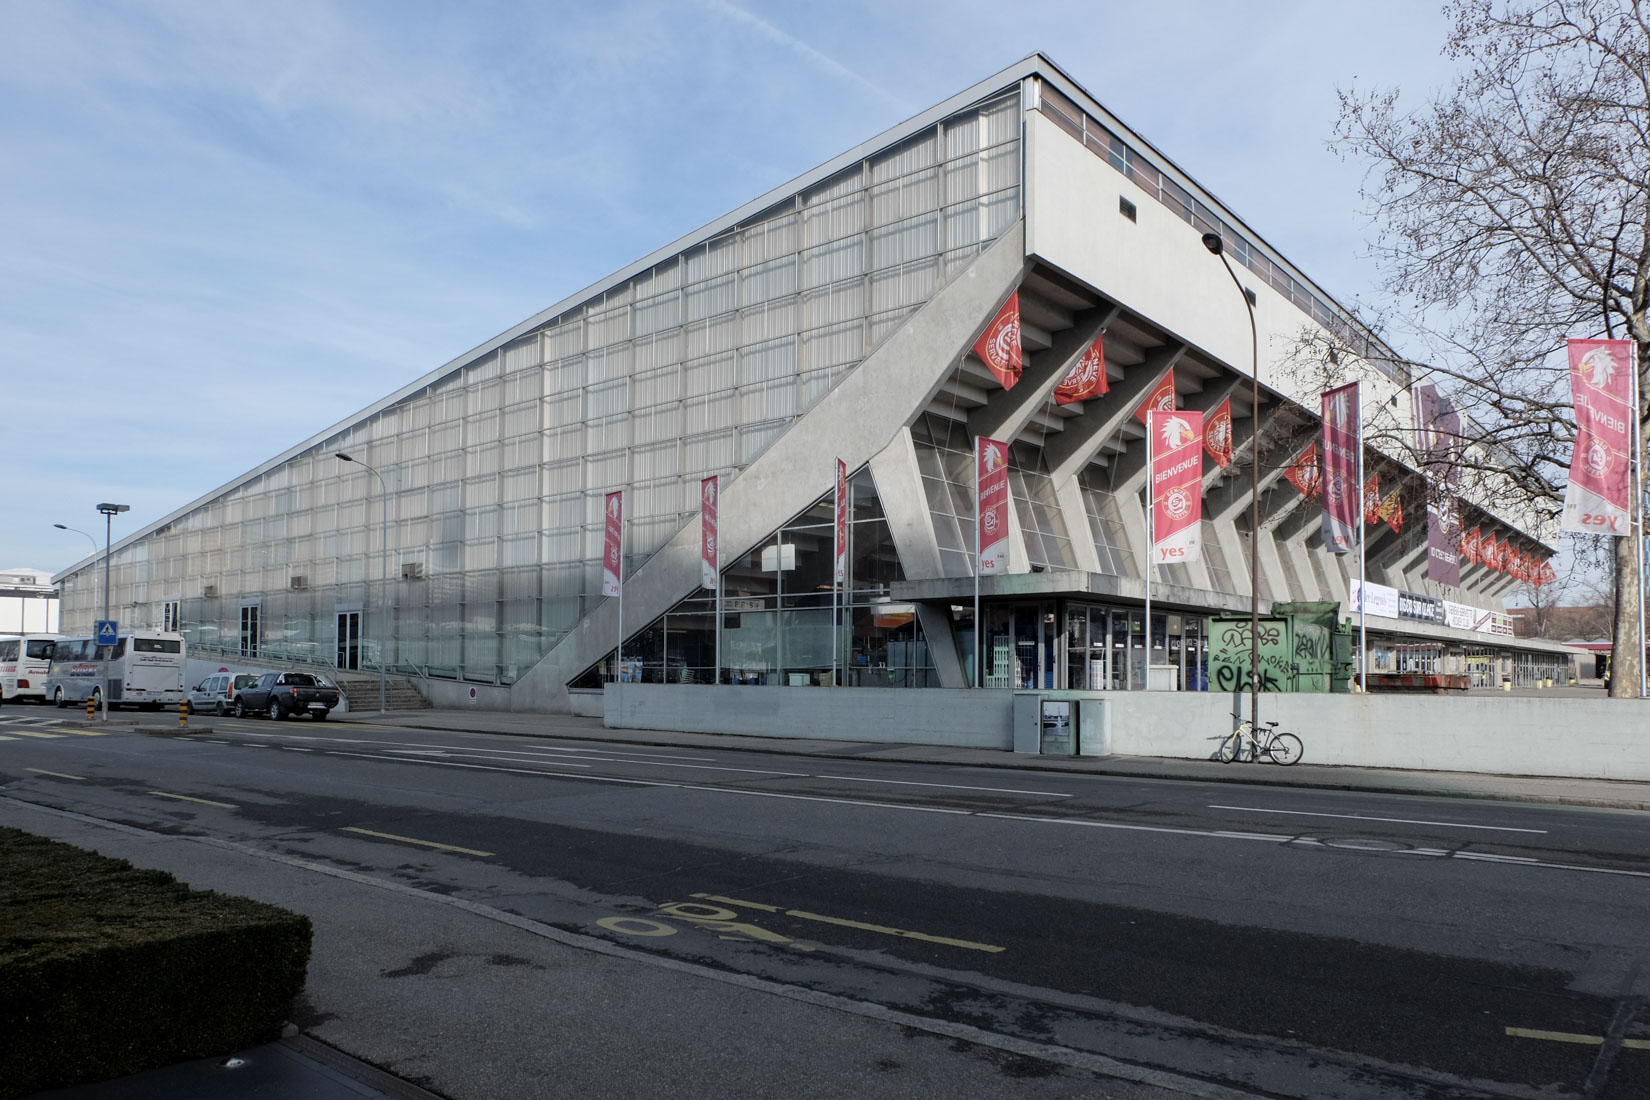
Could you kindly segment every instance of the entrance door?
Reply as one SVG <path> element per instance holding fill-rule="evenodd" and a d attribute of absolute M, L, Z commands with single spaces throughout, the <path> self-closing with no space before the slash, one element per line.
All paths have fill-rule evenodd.
<path fill-rule="evenodd" d="M 248 656 L 258 656 L 260 643 L 260 607 L 256 605 L 242 605 L 240 612 L 240 654 Z"/>
<path fill-rule="evenodd" d="M 361 624 L 361 611 L 349 611 L 337 613 L 336 667 L 345 670 L 358 670 L 360 666 L 361 646 L 360 642 Z"/>

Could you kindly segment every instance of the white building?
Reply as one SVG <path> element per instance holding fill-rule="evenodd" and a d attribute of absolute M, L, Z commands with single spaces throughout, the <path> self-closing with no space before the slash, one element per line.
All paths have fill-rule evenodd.
<path fill-rule="evenodd" d="M 45 571 L 23 567 L 0 570 L 0 635 L 15 635 L 27 633 L 56 633 L 59 621 L 59 603 L 57 589 L 53 586 L 51 575 Z"/>
<path fill-rule="evenodd" d="M 1281 475 L 1317 435 L 1317 398 L 1281 368 L 1285 350 L 1309 329 L 1366 355 L 1365 415 L 1409 415 L 1408 381 L 1308 276 L 1044 57 L 1036 54 L 605 278 L 116 544 L 113 600 L 120 621 L 181 626 L 196 651 L 354 667 L 383 663 L 422 679 L 435 699 L 523 710 L 562 710 L 612 671 L 619 604 L 600 595 L 603 493 L 627 488 L 626 667 L 655 682 L 820 684 L 839 663 L 850 686 L 965 686 L 974 678 L 971 436 L 1012 440 L 1011 574 L 983 581 L 987 684 L 1141 688 L 1147 660 L 1175 667 L 1181 688 L 1207 687 L 1208 616 L 1250 608 L 1251 335 L 1245 303 L 1201 235 L 1218 232 L 1255 304 L 1264 418 L 1258 600 L 1346 601 L 1357 557 L 1329 554 L 1318 535 L 1318 512 Z M 1144 621 L 1143 433 L 1134 408 L 1170 372 L 1182 407 L 1207 411 L 1231 400 L 1237 461 L 1206 473 L 1203 560 L 1159 570 L 1150 629 Z M 1486 680 L 1553 647 L 1436 623 L 1370 619 L 1375 667 L 1467 670 Z M 1465 567 L 1461 587 L 1445 591 L 1426 579 L 1425 523 L 1414 514 L 1402 532 L 1370 531 L 1369 580 L 1427 598 L 1497 613 L 1515 581 L 1482 567 Z M 968 349 L 1013 292 L 1022 306 L 1025 377 L 1005 391 Z M 836 457 L 852 470 L 851 564 L 842 628 L 831 629 L 831 494 Z M 699 481 L 721 474 L 722 615 L 699 581 Z M 1073 360 L 1101 333 L 1111 384 L 1106 397 L 1058 406 L 1051 394 Z M 102 600 L 98 557 L 60 574 L 68 627 L 87 630 Z M 1539 551 L 1552 535 L 1483 501 L 1467 517 Z M 1388 487 L 1420 475 L 1372 451 L 1366 461 Z M 388 538 L 381 536 L 379 481 L 337 451 L 374 467 L 388 495 Z"/>

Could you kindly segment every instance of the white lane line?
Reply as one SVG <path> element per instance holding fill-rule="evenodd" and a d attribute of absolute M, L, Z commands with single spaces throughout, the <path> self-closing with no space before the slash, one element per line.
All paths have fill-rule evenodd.
<path fill-rule="evenodd" d="M 1060 798 L 1071 798 L 1075 795 L 1066 793 L 952 784 L 840 776 L 832 775 L 816 775 L 815 778 L 854 782 L 889 784 L 949 789 L 1032 795 Z"/>
<path fill-rule="evenodd" d="M 236 730 L 237 736 L 257 738 L 324 742 L 330 744 L 376 745 L 399 746 L 430 750 L 442 750 L 454 753 L 482 753 L 529 757 L 544 756 L 559 760 L 563 754 L 587 754 L 598 751 L 605 751 L 615 756 L 635 756 L 640 763 L 654 758 L 669 760 L 694 761 L 708 761 L 716 758 L 654 754 L 629 753 L 622 750 L 603 750 L 541 746 L 536 749 L 495 749 L 478 746 L 396 741 L 389 740 L 257 732 L 250 730 Z"/>
<path fill-rule="evenodd" d="M 1340 814 L 1242 806 L 1211 804 L 1208 808 L 1225 810 L 1345 819 L 1389 823 L 1410 824 L 1534 834 L 1546 834 L 1548 830 L 1538 829 L 1492 826 L 1454 822 L 1391 818 L 1353 814 Z"/>
<path fill-rule="evenodd" d="M 425 757 L 410 759 L 400 756 L 329 751 L 325 754 L 399 763 L 413 763 L 534 776 L 555 777 L 638 786 L 689 790 L 732 795 L 830 803 L 993 819 L 1230 840 L 1283 844 L 1296 841 L 1315 843 L 1311 838 L 1280 834 L 1200 830 L 1075 819 L 973 811 L 783 793 L 677 783 L 660 780 L 646 780 L 480 764 L 468 764 Z M 1414 854 L 1495 863 L 1507 866 L 1574 871 L 1650 879 L 1650 872 L 1550 863 L 1524 857 L 1507 857 L 1430 849 L 1373 852 L 1369 854 Z"/>
<path fill-rule="evenodd" d="M 692 764 L 666 763 L 649 760 L 635 760 L 629 759 L 621 760 L 596 757 L 586 757 L 594 762 L 603 762 L 694 769 L 788 777 L 812 777 L 805 773 L 798 773 L 765 769 L 756 769 Z"/>
<path fill-rule="evenodd" d="M 383 752 L 397 756 L 411 756 L 424 758 L 451 757 L 476 759 L 499 763 L 513 763 L 517 761 L 499 760 L 491 757 L 444 749 L 385 749 Z M 556 766 L 586 768 L 592 765 L 556 760 Z"/>

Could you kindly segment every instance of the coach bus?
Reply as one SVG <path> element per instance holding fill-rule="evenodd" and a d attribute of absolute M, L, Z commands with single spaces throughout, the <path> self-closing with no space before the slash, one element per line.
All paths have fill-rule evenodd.
<path fill-rule="evenodd" d="M 54 644 L 60 635 L 47 633 L 0 637 L 0 699 L 6 701 L 19 700 L 44 702 L 46 698 L 45 685 Z"/>
<path fill-rule="evenodd" d="M 46 696 L 60 708 L 92 698 L 109 706 L 134 705 L 150 709 L 177 703 L 184 697 L 186 665 L 185 641 L 180 633 L 136 630 L 118 636 L 115 645 L 99 645 L 91 637 L 66 637 L 56 640 L 45 688 Z"/>

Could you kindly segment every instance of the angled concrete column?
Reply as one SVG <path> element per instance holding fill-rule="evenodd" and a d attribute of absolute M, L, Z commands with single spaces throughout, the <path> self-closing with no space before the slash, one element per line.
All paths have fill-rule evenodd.
<path fill-rule="evenodd" d="M 1087 507 L 1080 481 L 1076 478 L 1071 478 L 1055 485 L 1055 495 L 1071 541 L 1076 567 L 1079 571 L 1094 573 L 1100 572 L 1100 562 L 1097 548 L 1088 516 Z"/>
<path fill-rule="evenodd" d="M 913 442 L 908 428 L 901 428 L 889 445 L 872 457 L 869 466 L 905 575 L 909 579 L 928 579 L 943 576 L 942 565 Z"/>
<path fill-rule="evenodd" d="M 940 680 L 940 687 L 961 688 L 970 687 L 962 661 L 948 607 L 923 603 L 914 604 L 916 611 L 916 617 L 933 660 Z"/>
<path fill-rule="evenodd" d="M 1012 441 L 1039 410 L 1048 404 L 1056 387 L 1092 342 L 1121 311 L 1119 307 L 1103 307 L 1078 314 L 1073 327 L 1056 335 L 1048 350 L 1031 354 L 1020 379 L 1013 389 L 992 392 L 985 405 L 972 411 L 967 420 L 969 435 Z"/>
<path fill-rule="evenodd" d="M 1263 446 L 1261 456 L 1260 492 L 1263 496 L 1263 513 L 1268 510 L 1265 497 L 1276 483 L 1283 478 L 1288 469 L 1316 439 L 1317 433 L 1314 428 L 1303 425 L 1286 434 L 1281 441 L 1270 447 Z M 1207 514 L 1214 518 L 1231 520 L 1251 506 L 1251 484 L 1249 478 L 1229 478 L 1208 495 L 1205 504 Z"/>
<path fill-rule="evenodd" d="M 908 317 L 881 345 L 723 488 L 719 526 L 726 561 L 751 551 L 766 536 L 832 487 L 831 451 L 854 469 L 867 463 L 891 442 L 938 393 L 995 307 L 1019 284 L 1025 265 L 1024 222 L 1012 227 Z M 613 650 L 619 631 L 617 599 L 602 600 L 510 689 L 511 710 L 570 710 L 566 682 Z M 666 545 L 625 581 L 624 633 L 631 636 L 699 586 L 698 519 L 693 516 Z"/>
<path fill-rule="evenodd" d="M 1141 364 L 1128 370 L 1124 377 L 1112 386 L 1108 394 L 1085 404 L 1094 406 L 1067 423 L 1065 429 L 1045 447 L 1045 453 L 1055 485 L 1075 476 L 1088 464 L 1103 445 L 1131 418 L 1143 399 L 1157 386 L 1188 349 L 1186 344 L 1175 344 L 1156 350 Z"/>

